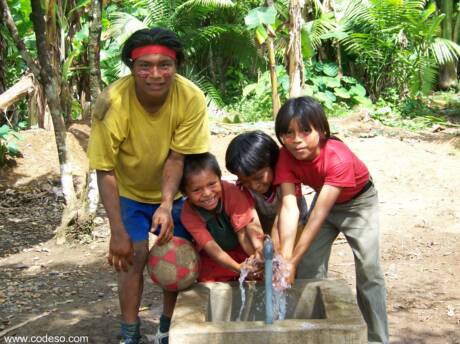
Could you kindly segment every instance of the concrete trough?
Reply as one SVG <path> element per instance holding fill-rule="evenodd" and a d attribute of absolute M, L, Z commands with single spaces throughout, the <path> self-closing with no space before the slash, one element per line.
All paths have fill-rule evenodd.
<path fill-rule="evenodd" d="M 241 310 L 241 291 L 237 282 L 223 283 L 199 283 L 192 288 L 179 294 L 173 316 L 168 340 L 172 344 L 201 344 L 205 343 L 220 344 L 272 344 L 276 343 L 347 344 L 367 344 L 367 328 L 351 291 L 343 282 L 327 279 L 323 280 L 297 280 L 294 286 L 288 290 L 285 320 L 275 320 L 272 325 L 265 325 L 264 285 L 258 282 L 255 289 L 245 286 L 246 302 Z"/>

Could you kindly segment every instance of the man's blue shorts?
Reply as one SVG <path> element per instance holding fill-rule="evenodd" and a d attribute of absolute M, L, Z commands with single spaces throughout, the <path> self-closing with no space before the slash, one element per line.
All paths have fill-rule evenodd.
<path fill-rule="evenodd" d="M 150 230 L 152 222 L 152 216 L 161 204 L 155 204 L 143 203 L 129 199 L 125 197 L 120 197 L 121 214 L 123 223 L 131 239 L 134 243 L 148 239 L 148 234 Z M 173 203 L 172 215 L 174 223 L 174 236 L 182 237 L 188 240 L 192 240 L 191 236 L 185 229 L 180 220 L 180 215 L 184 202 L 184 198 L 180 198 Z M 154 233 L 159 236 L 160 229 L 158 228 Z"/>

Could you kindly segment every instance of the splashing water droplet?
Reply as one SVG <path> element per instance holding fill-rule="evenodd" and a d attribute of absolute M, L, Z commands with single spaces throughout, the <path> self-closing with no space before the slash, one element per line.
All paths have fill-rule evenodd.
<path fill-rule="evenodd" d="M 249 273 L 249 269 L 244 267 L 243 266 L 240 272 L 239 282 L 239 286 L 241 294 L 241 306 L 239 311 L 238 316 L 236 321 L 241 321 L 241 317 L 245 304 L 246 299 L 246 295 L 244 286 L 244 282 Z"/>

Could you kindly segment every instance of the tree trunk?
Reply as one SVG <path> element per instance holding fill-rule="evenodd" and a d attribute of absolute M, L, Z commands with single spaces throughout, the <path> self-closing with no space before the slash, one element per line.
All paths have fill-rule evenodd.
<path fill-rule="evenodd" d="M 0 35 L 0 94 L 2 94 L 6 89 L 6 70 L 5 70 L 7 55 L 7 50 L 6 41 L 3 36 L 4 35 Z M 3 24 L 0 24 L 0 30 L 3 26 Z"/>
<path fill-rule="evenodd" d="M 458 44 L 459 43 L 460 29 L 460 13 L 458 10 L 457 12 L 456 19 L 453 32 L 452 40 L 456 43 Z"/>
<path fill-rule="evenodd" d="M 456 60 L 443 65 L 440 69 L 439 80 L 439 87 L 442 89 L 446 89 L 454 87 L 457 87 L 458 83 L 456 66 L 457 62 Z M 453 0 L 442 0 L 442 11 L 446 16 L 442 24 L 442 37 L 451 40 L 454 40 L 452 27 L 453 21 L 453 6 L 454 8 Z"/>
<path fill-rule="evenodd" d="M 300 33 L 302 18 L 301 19 L 302 8 L 304 4 L 304 0 L 291 0 L 289 8 L 289 33 L 290 37 L 287 49 L 288 71 L 290 86 L 289 97 L 295 97 L 300 96 L 302 87 L 303 75 L 303 65 L 301 49 L 301 40 Z"/>
<path fill-rule="evenodd" d="M 100 65 L 100 42 L 102 27 L 101 19 L 102 17 L 102 5 L 100 0 L 93 0 L 91 3 L 91 14 L 89 33 L 89 38 L 88 55 L 90 71 L 90 82 L 91 102 L 93 105 L 102 88 Z"/>
<path fill-rule="evenodd" d="M 268 36 L 267 42 L 267 46 L 269 58 L 270 72 L 271 79 L 272 97 L 272 109 L 273 119 L 275 119 L 280 108 L 280 100 L 278 92 L 278 86 L 276 69 L 275 52 L 273 38 Z"/>
<path fill-rule="evenodd" d="M 50 61 L 50 55 L 51 49 L 46 39 L 47 28 L 40 0 L 31 0 L 32 8 L 31 18 L 33 25 L 36 38 L 37 51 L 40 64 L 38 65 L 32 58 L 30 54 L 25 47 L 24 43 L 20 38 L 16 27 L 10 13 L 6 0 L 0 0 L 0 8 L 3 20 L 6 24 L 14 40 L 19 51 L 36 78 L 43 87 L 44 92 L 50 113 L 54 130 L 60 166 L 60 177 L 63 194 L 66 202 L 66 206 L 63 213 L 60 227 L 56 231 L 56 238 L 59 244 L 65 242 L 66 238 L 67 228 L 72 223 L 77 229 L 88 228 L 87 215 L 86 208 L 83 204 L 82 200 L 77 199 L 72 176 L 72 169 L 69 162 L 66 141 L 66 129 L 64 124 L 61 100 L 59 96 L 60 84 L 60 79 L 57 72 L 53 67 Z"/>
<path fill-rule="evenodd" d="M 102 27 L 101 19 L 102 17 L 102 5 L 100 0 L 92 0 L 91 5 L 91 13 L 92 13 L 89 32 L 89 38 L 90 42 L 88 48 L 88 55 L 90 71 L 90 94 L 91 104 L 93 105 L 102 88 L 100 65 L 100 42 Z M 97 185 L 97 181 L 96 172 L 93 170 L 88 172 L 87 184 L 87 188 L 85 191 L 85 196 L 87 200 L 85 203 L 88 213 L 95 216 L 99 199 L 99 195 Z"/>
<path fill-rule="evenodd" d="M 33 24 L 36 37 L 36 42 L 38 55 L 41 67 L 40 70 L 41 83 L 44 87 L 45 94 L 50 111 L 53 123 L 61 173 L 61 180 L 64 197 L 67 205 L 73 204 L 76 199 L 75 190 L 72 178 L 72 170 L 69 162 L 66 141 L 66 130 L 62 115 L 62 110 L 59 95 L 59 88 L 58 77 L 50 62 L 50 57 L 49 53 L 50 49 L 45 38 L 45 23 L 42 8 L 39 0 L 32 0 L 32 10 L 31 17 Z"/>
<path fill-rule="evenodd" d="M 12 17 L 6 0 L 0 0 L 0 9 L 2 13 L 2 18 L 10 33 L 22 57 L 35 76 L 38 77 L 40 73 L 38 65 L 34 61 L 31 56 L 28 52 L 23 41 L 20 37 L 16 26 Z"/>
<path fill-rule="evenodd" d="M 271 81 L 272 95 L 272 113 L 273 119 L 275 119 L 280 108 L 280 100 L 278 92 L 278 86 L 276 69 L 276 65 L 274 43 L 275 33 L 268 29 L 267 48 L 269 60 L 269 64 Z M 266 0 L 267 6 L 271 7 L 274 5 L 272 0 Z"/>
<path fill-rule="evenodd" d="M 342 55 L 341 52 L 341 46 L 338 40 L 335 39 L 334 42 L 333 46 L 335 46 L 336 50 L 336 60 L 338 67 L 338 77 L 341 79 L 343 76 Z M 334 14 L 335 20 L 337 23 L 340 22 L 341 17 L 338 14 L 336 8 L 336 4 L 334 0 L 331 0 L 330 7 Z"/>
<path fill-rule="evenodd" d="M 45 97 L 42 85 L 34 78 L 34 89 L 32 94 L 29 98 L 28 104 L 28 108 L 30 113 L 29 122 L 29 127 L 36 127 L 43 128 L 49 131 L 53 130 L 52 122 L 50 116 L 49 109 L 47 108 L 46 97 Z"/>

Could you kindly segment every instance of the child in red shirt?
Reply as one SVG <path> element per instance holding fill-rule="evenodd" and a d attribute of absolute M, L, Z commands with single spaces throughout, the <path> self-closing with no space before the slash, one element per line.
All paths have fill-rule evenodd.
<path fill-rule="evenodd" d="M 181 213 L 181 220 L 185 228 L 192 236 L 200 253 L 200 272 L 198 282 L 215 281 L 228 281 L 238 279 L 245 260 L 254 254 L 258 260 L 261 256 L 263 245 L 263 234 L 256 212 L 243 192 L 236 185 L 221 180 L 221 171 L 214 156 L 209 153 L 186 155 L 184 162 L 184 170 L 180 188 L 187 198 Z"/>
<path fill-rule="evenodd" d="M 367 168 L 343 142 L 331 136 L 328 121 L 319 103 L 310 96 L 289 99 L 281 108 L 276 118 L 275 127 L 276 135 L 282 146 L 276 168 L 274 184 L 281 184 L 282 198 L 278 228 L 282 255 L 286 258 L 291 269 L 291 281 L 293 280 L 298 266 L 311 272 L 311 278 L 325 278 L 327 274 L 327 266 L 332 244 L 340 231 L 344 234 L 353 251 L 355 261 L 357 294 L 358 304 L 368 327 L 368 343 L 388 343 L 388 327 L 386 309 L 386 293 L 383 273 L 380 266 L 379 245 L 378 197 Z M 297 205 L 295 187 L 297 183 L 307 184 L 317 192 L 317 199 L 297 244 L 295 242 L 299 212 Z M 304 261 L 305 252 L 308 252 L 308 261 Z"/>
<path fill-rule="evenodd" d="M 238 177 L 237 183 L 254 204 L 264 233 L 271 235 L 276 251 L 279 245 L 277 224 L 278 220 L 278 213 L 281 202 L 281 187 L 272 185 L 274 177 L 276 165 L 279 154 L 279 146 L 269 135 L 259 130 L 255 130 L 242 133 L 233 138 L 229 144 L 226 151 L 225 160 L 227 170 Z M 300 212 L 299 219 L 298 228 L 303 229 L 307 220 L 308 210 L 306 201 L 302 194 L 300 183 L 296 185 L 297 189 L 297 205 Z M 301 278 L 304 276 L 297 276 Z"/>

